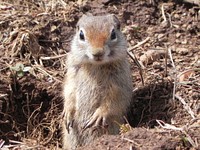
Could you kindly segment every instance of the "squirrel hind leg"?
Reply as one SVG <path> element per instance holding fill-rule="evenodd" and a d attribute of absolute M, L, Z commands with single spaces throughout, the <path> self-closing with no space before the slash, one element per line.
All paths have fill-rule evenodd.
<path fill-rule="evenodd" d="M 78 143 L 77 136 L 72 128 L 69 132 L 66 127 L 66 123 L 64 121 L 63 124 L 63 140 L 62 138 L 63 142 L 62 149 L 65 150 L 75 150 L 77 147 Z"/>

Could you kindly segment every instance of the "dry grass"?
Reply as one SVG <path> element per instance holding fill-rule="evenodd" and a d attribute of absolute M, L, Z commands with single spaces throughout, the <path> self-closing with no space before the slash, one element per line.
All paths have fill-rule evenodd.
<path fill-rule="evenodd" d="M 1 138 L 6 137 L 10 138 L 15 136 L 14 140 L 9 140 L 10 145 L 4 147 L 4 149 L 8 148 L 27 149 L 37 149 L 35 148 L 45 149 L 48 147 L 53 147 L 53 149 L 58 149 L 60 141 L 60 123 L 61 119 L 60 115 L 62 108 L 62 100 L 60 96 L 60 87 L 65 71 L 65 59 L 66 53 L 61 44 L 66 41 L 61 40 L 62 36 L 58 36 L 63 22 L 70 23 L 74 21 L 69 14 L 76 11 L 76 7 L 73 8 L 69 7 L 69 3 L 62 0 L 54 1 L 30 1 L 23 0 L 19 1 L 0 1 L 0 32 L 1 68 L 1 80 L 8 84 L 7 90 L 1 90 L 0 111 L 2 117 L 1 124 L 5 124 L 3 131 L 1 131 Z M 22 111 L 19 116 L 12 115 L 21 108 Z M 33 102 L 37 99 L 46 98 L 38 102 Z M 5 144 L 4 139 L 1 143 L 1 147 Z M 23 104 L 16 104 L 18 100 Z M 20 98 L 16 98 L 18 92 Z M 27 87 L 31 90 L 22 89 Z M 58 91 L 54 91 L 54 89 L 58 89 Z M 41 93 L 47 94 L 43 96 Z M 36 84 L 31 88 L 31 85 Z M 22 142 L 18 142 L 19 139 Z M 26 77 L 28 74 L 29 78 Z M 57 95 L 52 95 L 53 93 Z"/>

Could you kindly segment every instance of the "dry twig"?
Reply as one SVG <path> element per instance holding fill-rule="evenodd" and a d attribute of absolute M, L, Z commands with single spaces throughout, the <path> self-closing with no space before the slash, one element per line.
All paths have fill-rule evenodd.
<path fill-rule="evenodd" d="M 129 52 L 132 51 L 145 43 L 149 40 L 150 40 L 150 37 L 147 37 L 146 39 L 136 44 L 136 45 L 129 48 L 128 49 Z"/>
<path fill-rule="evenodd" d="M 47 72 L 49 71 L 47 71 L 42 67 L 38 65 L 34 65 L 33 68 L 37 69 L 35 68 L 39 69 L 37 70 L 44 74 L 50 77 L 56 81 L 60 83 L 62 83 L 62 81 L 58 79 L 49 73 Z"/>
<path fill-rule="evenodd" d="M 133 51 L 133 50 L 137 48 L 148 41 L 150 38 L 151 37 L 147 37 L 146 39 L 140 42 L 134 46 L 133 46 L 129 48 L 128 48 L 127 52 L 131 59 L 135 62 L 139 69 L 140 74 L 142 82 L 143 86 L 144 85 L 143 70 L 145 68 L 141 62 L 139 62 L 139 61 L 135 55 Z"/>
<path fill-rule="evenodd" d="M 48 60 L 61 58 L 67 56 L 67 54 L 61 54 L 63 55 L 59 55 L 50 57 L 40 57 L 41 60 Z"/>
<path fill-rule="evenodd" d="M 134 144 L 135 145 L 139 147 L 141 147 L 141 145 L 134 141 L 124 137 L 122 137 L 122 140 L 124 140 Z"/>
<path fill-rule="evenodd" d="M 173 102 L 175 99 L 176 89 L 177 79 L 177 75 L 176 71 L 177 73 L 176 69 L 173 59 L 171 51 L 171 48 L 168 48 L 168 53 L 173 67 L 175 75 L 174 76 L 174 81 L 173 94 Z"/>
<path fill-rule="evenodd" d="M 180 131 L 184 134 L 185 134 L 187 138 L 190 143 L 194 148 L 198 148 L 198 144 L 196 144 L 189 134 L 184 130 L 184 127 L 180 128 L 177 127 L 173 125 L 171 125 L 162 121 L 163 120 L 156 120 L 156 121 L 162 128 L 176 131 Z"/>
<path fill-rule="evenodd" d="M 163 20 L 164 23 L 167 22 L 167 21 L 164 10 L 164 4 L 162 4 L 161 9 L 162 16 L 164 21 Z"/>
<path fill-rule="evenodd" d="M 187 111 L 194 120 L 196 118 L 194 113 L 188 104 L 187 104 L 183 98 L 176 94 L 175 93 L 175 98 L 177 98 L 183 105 L 183 106 Z"/>

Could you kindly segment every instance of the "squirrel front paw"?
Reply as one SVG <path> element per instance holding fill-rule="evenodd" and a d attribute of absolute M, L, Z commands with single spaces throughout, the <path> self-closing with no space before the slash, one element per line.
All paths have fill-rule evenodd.
<path fill-rule="evenodd" d="M 107 114 L 109 113 L 104 113 L 107 111 L 104 111 L 100 108 L 98 108 L 92 116 L 86 123 L 83 128 L 83 130 L 84 130 L 91 127 L 92 126 L 96 127 L 100 126 L 102 127 L 106 127 L 108 126 L 107 122 L 108 116 Z"/>
<path fill-rule="evenodd" d="M 73 109 L 71 109 L 67 111 L 64 113 L 64 121 L 66 128 L 69 134 L 70 128 L 73 128 L 74 118 L 75 110 Z"/>

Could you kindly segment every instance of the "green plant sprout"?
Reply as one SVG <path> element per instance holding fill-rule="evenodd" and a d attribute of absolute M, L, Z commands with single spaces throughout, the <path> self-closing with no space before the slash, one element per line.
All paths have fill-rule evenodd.
<path fill-rule="evenodd" d="M 22 77 L 23 76 L 25 72 L 29 72 L 31 68 L 30 66 L 26 66 L 26 67 L 20 62 L 21 63 L 17 63 L 13 68 L 11 65 L 10 69 L 16 72 L 16 73 L 18 77 Z"/>

